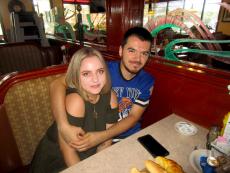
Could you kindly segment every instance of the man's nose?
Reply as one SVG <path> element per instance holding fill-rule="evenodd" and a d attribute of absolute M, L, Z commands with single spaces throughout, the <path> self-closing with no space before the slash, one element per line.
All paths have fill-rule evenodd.
<path fill-rule="evenodd" d="M 140 62 L 141 61 L 142 53 L 140 52 L 136 52 L 136 57 L 135 55 L 136 61 Z"/>

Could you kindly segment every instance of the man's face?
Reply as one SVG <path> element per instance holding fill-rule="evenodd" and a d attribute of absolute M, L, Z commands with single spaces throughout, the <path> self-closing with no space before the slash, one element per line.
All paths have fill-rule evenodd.
<path fill-rule="evenodd" d="M 139 39 L 139 38 L 135 36 L 130 36 L 132 37 L 129 37 L 126 44 L 125 44 L 123 48 L 121 46 L 119 49 L 119 55 L 122 57 L 121 62 L 121 69 L 123 73 L 125 76 L 128 72 L 130 75 L 134 75 L 142 69 L 146 63 L 148 59 L 151 45 L 151 43 L 147 41 L 143 41 Z"/>

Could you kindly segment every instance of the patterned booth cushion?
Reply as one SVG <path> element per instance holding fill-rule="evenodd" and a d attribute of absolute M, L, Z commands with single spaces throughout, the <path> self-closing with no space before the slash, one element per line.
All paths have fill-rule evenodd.
<path fill-rule="evenodd" d="M 37 145 L 43 135 L 53 120 L 52 117 L 50 105 L 49 86 L 50 82 L 62 74 L 57 75 L 53 75 L 45 77 L 38 78 L 20 82 L 16 84 L 8 90 L 4 102 L 6 110 L 15 139 L 19 150 L 20 156 L 24 165 L 29 164 L 32 158 Z"/>

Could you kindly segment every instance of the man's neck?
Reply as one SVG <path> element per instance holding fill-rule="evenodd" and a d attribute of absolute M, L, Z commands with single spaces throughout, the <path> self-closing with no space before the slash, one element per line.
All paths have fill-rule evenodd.
<path fill-rule="evenodd" d="M 120 66 L 121 75 L 122 75 L 124 79 L 129 80 L 130 80 L 136 76 L 136 74 L 129 72 L 122 63 L 121 61 Z"/>

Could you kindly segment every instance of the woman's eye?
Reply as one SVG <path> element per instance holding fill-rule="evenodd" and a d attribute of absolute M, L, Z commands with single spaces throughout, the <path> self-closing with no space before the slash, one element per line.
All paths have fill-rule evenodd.
<path fill-rule="evenodd" d="M 85 77 L 86 77 L 90 74 L 88 73 L 83 73 L 82 75 Z"/>
<path fill-rule="evenodd" d="M 98 71 L 100 73 L 98 74 L 103 74 L 104 72 L 104 70 L 102 69 Z"/>

